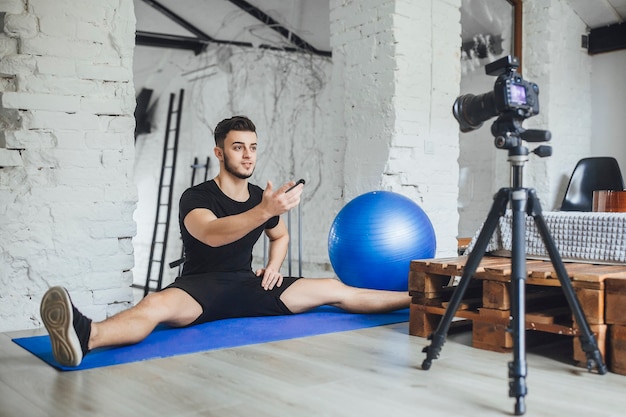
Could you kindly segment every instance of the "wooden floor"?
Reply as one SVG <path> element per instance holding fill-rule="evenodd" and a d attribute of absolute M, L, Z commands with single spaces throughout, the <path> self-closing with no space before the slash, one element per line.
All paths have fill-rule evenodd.
<path fill-rule="evenodd" d="M 202 353 L 76 372 L 58 372 L 12 342 L 12 337 L 42 334 L 41 330 L 0 334 L 0 417 L 147 416 L 293 417 L 306 416 L 388 417 L 409 416 L 500 416 L 513 414 L 514 400 L 508 397 L 508 365 L 511 355 L 470 348 L 471 332 L 450 334 L 439 358 L 428 372 L 419 369 L 424 356 L 421 350 L 428 343 L 425 339 L 408 335 L 408 323 L 380 327 Z M 601 376 L 574 366 L 561 354 L 570 344 L 570 339 L 561 336 L 539 351 L 530 349 L 528 356 L 529 369 L 528 374 L 527 416 L 623 416 L 626 405 L 626 377 L 611 373 Z"/>

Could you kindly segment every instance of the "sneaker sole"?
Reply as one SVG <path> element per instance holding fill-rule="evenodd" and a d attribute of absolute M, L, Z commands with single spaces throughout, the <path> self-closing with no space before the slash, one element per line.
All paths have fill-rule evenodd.
<path fill-rule="evenodd" d="M 72 304 L 69 295 L 65 289 L 61 287 L 51 287 L 45 294 L 41 302 L 40 313 L 45 326 L 49 334 L 54 357 L 61 365 L 68 366 L 76 366 L 80 364 L 83 358 L 82 351 L 79 340 L 73 325 L 73 313 Z"/>

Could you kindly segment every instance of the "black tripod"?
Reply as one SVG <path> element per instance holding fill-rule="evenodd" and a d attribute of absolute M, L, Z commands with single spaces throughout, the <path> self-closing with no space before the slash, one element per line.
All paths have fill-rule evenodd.
<path fill-rule="evenodd" d="M 539 201 L 534 190 L 522 187 L 523 167 L 528 158 L 528 150 L 523 144 L 523 140 L 531 142 L 541 142 L 549 140 L 550 136 L 548 131 L 526 130 L 521 129 L 518 119 L 505 117 L 495 121 L 492 131 L 499 132 L 496 138 L 496 147 L 509 150 L 509 161 L 511 165 L 511 188 L 501 188 L 494 198 L 493 204 L 472 251 L 469 255 L 461 279 L 435 332 L 429 336 L 430 346 L 425 347 L 426 358 L 422 364 L 422 369 L 427 370 L 431 367 L 432 360 L 438 358 L 452 321 L 473 276 L 484 255 L 485 251 L 501 217 L 505 214 L 509 202 L 511 203 L 512 215 L 511 292 L 510 330 L 513 338 L 513 361 L 509 363 L 509 397 L 516 397 L 515 415 L 525 414 L 524 398 L 527 392 L 525 380 L 527 373 L 525 342 L 525 300 L 526 266 L 525 229 L 526 215 L 532 216 L 547 250 L 553 266 L 558 276 L 561 286 L 579 329 L 582 348 L 587 358 L 587 368 L 591 371 L 595 364 L 599 374 L 605 374 L 607 370 L 600 353 L 594 336 L 588 324 L 572 286 L 570 279 L 543 217 Z M 532 152 L 540 156 L 549 156 L 552 152 L 550 146 L 540 146 Z"/>

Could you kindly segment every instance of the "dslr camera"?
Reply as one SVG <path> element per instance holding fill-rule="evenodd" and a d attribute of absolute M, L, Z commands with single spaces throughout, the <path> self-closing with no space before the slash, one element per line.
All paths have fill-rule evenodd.
<path fill-rule="evenodd" d="M 485 121 L 497 115 L 505 116 L 506 119 L 521 120 L 531 117 L 539 113 L 539 102 L 538 98 L 539 88 L 535 83 L 525 81 L 516 70 L 519 66 L 519 58 L 511 56 L 506 56 L 485 66 L 485 74 L 497 77 L 492 91 L 479 95 L 466 94 L 457 98 L 453 105 L 453 114 L 459 124 L 461 132 L 468 132 L 480 128 Z"/>

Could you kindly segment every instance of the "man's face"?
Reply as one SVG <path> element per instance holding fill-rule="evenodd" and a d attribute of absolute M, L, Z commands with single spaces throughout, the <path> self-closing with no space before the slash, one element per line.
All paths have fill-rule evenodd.
<path fill-rule="evenodd" d="M 256 133 L 247 131 L 230 131 L 227 135 L 224 142 L 223 156 L 224 166 L 225 170 L 236 177 L 242 179 L 246 179 L 252 176 L 256 162 L 257 138 Z"/>

